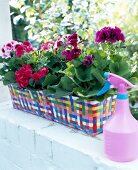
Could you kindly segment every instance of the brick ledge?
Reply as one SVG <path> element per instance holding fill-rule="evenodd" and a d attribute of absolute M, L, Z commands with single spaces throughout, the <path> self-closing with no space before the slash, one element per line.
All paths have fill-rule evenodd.
<path fill-rule="evenodd" d="M 93 138 L 83 133 L 64 126 L 27 113 L 13 109 L 10 101 L 0 103 L 0 109 L 1 107 L 0 116 L 0 161 L 0 170 L 63 170 L 119 170 L 137 170 L 138 164 L 138 159 L 132 162 L 126 163 L 118 163 L 111 161 L 107 159 L 103 152 L 103 139 L 102 134 L 98 135 L 97 137 Z"/>

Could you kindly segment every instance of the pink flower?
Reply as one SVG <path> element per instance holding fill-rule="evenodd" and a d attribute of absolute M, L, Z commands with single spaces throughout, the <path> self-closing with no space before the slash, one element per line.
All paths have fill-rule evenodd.
<path fill-rule="evenodd" d="M 54 45 L 54 41 L 49 41 L 41 45 L 41 50 L 48 50 L 52 49 Z"/>
<path fill-rule="evenodd" d="M 57 41 L 55 41 L 54 46 L 54 50 L 58 50 L 62 45 L 64 42 L 64 38 L 60 37 L 60 39 L 59 37 Z"/>
<path fill-rule="evenodd" d="M 14 52 L 15 52 L 16 56 L 16 57 L 20 57 L 25 53 L 29 53 L 34 51 L 33 47 L 32 47 L 31 43 L 26 41 L 24 42 L 23 43 L 12 40 L 12 41 L 4 45 L 1 49 L 2 57 L 6 58 L 10 58 L 11 57 L 11 53 Z"/>

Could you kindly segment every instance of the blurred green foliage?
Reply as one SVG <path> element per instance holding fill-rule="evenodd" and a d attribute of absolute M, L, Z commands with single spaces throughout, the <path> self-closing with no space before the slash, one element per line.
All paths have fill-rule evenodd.
<path fill-rule="evenodd" d="M 37 44 L 40 42 L 50 40 L 59 35 L 63 35 L 74 31 L 78 33 L 78 35 L 82 37 L 82 39 L 86 41 L 86 44 L 88 44 L 94 40 L 95 31 L 105 26 L 109 25 L 113 26 L 116 25 L 122 29 L 125 33 L 127 38 L 126 40 L 131 56 L 138 51 L 138 24 L 137 20 L 138 16 L 138 1 L 136 0 L 102 0 L 19 0 L 21 1 L 15 0 L 17 1 L 11 1 L 11 15 L 13 19 L 14 33 L 14 38 L 18 40 L 23 40 L 26 38 Z"/>

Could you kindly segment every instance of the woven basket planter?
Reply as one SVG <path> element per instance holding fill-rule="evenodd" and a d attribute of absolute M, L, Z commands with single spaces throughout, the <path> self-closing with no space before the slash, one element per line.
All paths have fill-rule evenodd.
<path fill-rule="evenodd" d="M 92 136 L 102 132 L 103 130 L 103 125 L 111 116 L 114 110 L 115 104 L 115 96 L 107 98 L 102 102 L 93 102 L 91 101 L 79 102 L 75 100 L 75 97 L 71 96 L 57 98 L 53 95 L 51 95 L 47 97 L 44 95 L 43 91 L 33 91 L 25 89 L 20 89 L 17 87 L 12 86 L 14 85 L 9 85 L 9 88 L 12 100 L 13 106 L 16 109 L 18 109 L 38 116 L 51 120 L 83 131 L 91 135 Z"/>

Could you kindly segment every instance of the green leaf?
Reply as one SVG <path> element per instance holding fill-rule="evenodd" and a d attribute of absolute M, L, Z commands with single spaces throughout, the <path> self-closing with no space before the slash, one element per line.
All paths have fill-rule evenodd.
<path fill-rule="evenodd" d="M 77 87 L 73 89 L 73 91 L 76 95 L 80 97 L 85 98 L 85 90 L 84 89 L 80 87 Z"/>
<path fill-rule="evenodd" d="M 65 76 L 61 78 L 61 86 L 62 86 L 64 90 L 71 91 L 73 90 L 74 84 L 72 80 L 67 76 L 65 74 Z"/>
<path fill-rule="evenodd" d="M 105 80 L 102 76 L 99 70 L 97 69 L 93 69 L 92 72 L 93 76 L 98 80 L 101 85 L 104 85 L 105 81 Z"/>
<path fill-rule="evenodd" d="M 3 80 L 3 85 L 7 85 L 11 84 L 11 82 L 7 80 Z"/>
<path fill-rule="evenodd" d="M 46 97 L 47 96 L 48 96 L 52 94 L 55 94 L 56 90 L 50 87 L 45 90 L 43 90 L 43 91 Z"/>
<path fill-rule="evenodd" d="M 45 78 L 42 84 L 42 87 L 44 87 L 55 83 L 57 79 L 57 76 L 55 75 L 53 75 L 49 73 Z"/>
<path fill-rule="evenodd" d="M 1 68 L 0 70 L 0 74 L 1 76 L 5 75 L 6 72 L 4 68 Z"/>
<path fill-rule="evenodd" d="M 92 77 L 91 71 L 92 67 L 84 68 L 84 69 L 81 67 L 77 67 L 79 68 L 75 68 L 75 73 L 77 78 L 82 82 L 86 82 L 92 80 L 93 80 L 93 75 Z"/>
<path fill-rule="evenodd" d="M 15 73 L 12 71 L 10 71 L 6 73 L 4 77 L 4 82 L 3 80 L 4 85 L 11 84 L 11 83 L 15 83 L 16 82 L 15 79 Z"/>
<path fill-rule="evenodd" d="M 69 63 L 67 63 L 67 67 L 64 71 L 65 74 L 69 76 L 71 75 L 71 76 L 75 74 L 74 67 L 74 65 Z"/>
<path fill-rule="evenodd" d="M 85 97 L 89 98 L 95 96 L 96 96 L 99 91 L 100 90 L 95 90 L 97 89 L 93 90 L 90 90 Z"/>
<path fill-rule="evenodd" d="M 35 87 L 35 83 L 33 79 L 30 79 L 29 81 L 29 85 L 33 87 Z"/>
<path fill-rule="evenodd" d="M 4 61 L 4 59 L 0 57 L 0 63 L 3 63 Z"/>
<path fill-rule="evenodd" d="M 73 67 L 77 67 L 81 65 L 82 63 L 79 59 L 75 59 L 70 62 L 75 66 Z"/>
<path fill-rule="evenodd" d="M 138 84 L 138 77 L 131 77 L 129 80 L 130 82 L 134 84 Z"/>
<path fill-rule="evenodd" d="M 109 66 L 109 68 L 111 72 L 119 75 L 125 78 L 129 78 L 131 75 L 131 70 L 128 64 L 126 63 L 128 62 L 123 61 L 119 61 L 121 62 L 116 63 L 118 62 L 114 63 L 111 63 Z"/>
<path fill-rule="evenodd" d="M 73 93 L 61 88 L 57 88 L 56 90 L 55 97 L 58 97 L 67 96 Z"/>
<path fill-rule="evenodd" d="M 49 86 L 48 85 L 47 90 L 44 91 L 45 95 L 55 94 L 56 93 L 56 89 L 61 85 L 59 84 L 57 85 Z"/>

